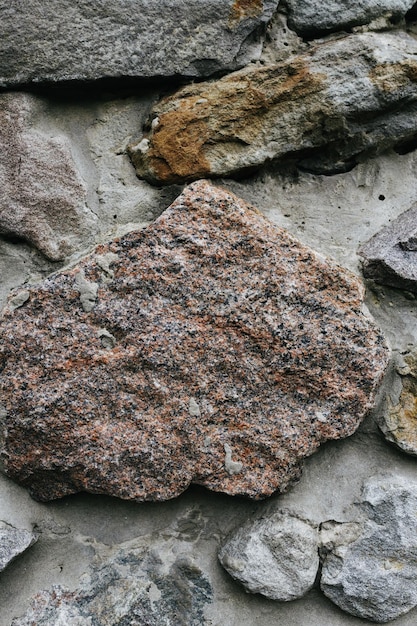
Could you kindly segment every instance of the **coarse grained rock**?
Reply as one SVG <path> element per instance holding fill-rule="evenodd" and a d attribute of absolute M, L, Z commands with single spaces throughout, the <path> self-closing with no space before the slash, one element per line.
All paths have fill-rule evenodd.
<path fill-rule="evenodd" d="M 86 186 L 74 162 L 68 138 L 61 134 L 51 135 L 37 128 L 34 121 L 46 105 L 42 99 L 28 93 L 13 93 L 0 94 L 0 235 L 27 241 L 37 248 L 50 260 L 57 261 L 69 256 L 95 229 L 96 221 L 86 207 Z"/>
<path fill-rule="evenodd" d="M 3 2 L 0 12 L 0 86 L 13 87 L 23 84 L 130 77 L 144 78 L 185 76 L 190 77 L 206 76 L 215 72 L 234 69 L 242 66 L 261 54 L 259 30 L 271 17 L 280 0 L 195 0 L 163 0 L 157 3 L 146 0 L 124 0 L 117 2 L 110 0 L 79 0 L 75 3 L 56 0 L 41 3 L 37 0 L 24 0 L 8 5 Z"/>
<path fill-rule="evenodd" d="M 416 257 L 417 245 L 417 203 L 390 223 L 359 248 L 358 253 L 362 258 L 362 265 L 364 276 L 372 279 L 379 283 L 417 293 L 417 261 Z"/>
<path fill-rule="evenodd" d="M 217 80 L 187 86 L 164 98 L 153 107 L 143 138 L 131 143 L 128 150 L 138 175 L 156 185 L 191 180 L 203 177 L 232 176 L 254 170 L 272 160 L 295 162 L 311 172 L 330 173 L 351 169 L 364 154 L 373 154 L 413 138 L 417 130 L 417 41 L 412 37 L 400 32 L 383 34 L 375 33 L 355 34 L 316 45 L 309 51 L 276 64 L 261 66 L 251 66 Z"/>
<path fill-rule="evenodd" d="M 273 600 L 288 601 L 302 597 L 313 586 L 319 566 L 318 543 L 318 529 L 310 522 L 285 511 L 278 511 L 254 520 L 249 520 L 234 531 L 224 542 L 219 552 L 219 561 L 232 577 L 242 583 L 246 590 L 252 593 L 259 593 Z"/>
<path fill-rule="evenodd" d="M 399 22 L 414 5 L 416 0 L 355 0 L 348 2 L 341 0 L 332 0 L 322 3 L 312 0 L 286 0 L 288 11 L 288 25 L 298 33 L 306 37 L 313 38 L 327 33 L 351 28 L 355 26 L 367 24 L 379 18 L 384 17 L 388 18 L 392 25 Z"/>
<path fill-rule="evenodd" d="M 24 615 L 12 621 L 12 626 L 56 626 L 60 624 L 67 626 L 89 626 L 94 623 L 100 626 L 128 625 L 153 626 L 202 626 L 207 623 L 204 616 L 205 607 L 212 601 L 212 587 L 209 579 L 195 562 L 188 550 L 181 553 L 182 542 L 165 541 L 151 547 L 146 545 L 146 536 L 136 541 L 130 542 L 116 548 L 107 555 L 96 559 L 86 580 L 74 592 L 57 585 L 34 596 L 28 609 Z"/>
<path fill-rule="evenodd" d="M 353 274 L 315 253 L 232 194 L 201 181 L 191 185 L 151 226 L 99 247 L 74 268 L 54 274 L 43 282 L 13 293 L 1 321 L 0 392 L 5 411 L 2 456 L 6 474 L 27 487 L 36 499 L 47 500 L 82 490 L 141 501 L 174 498 L 193 483 L 230 494 L 261 498 L 288 487 L 300 474 L 300 460 L 313 453 L 323 441 L 351 435 L 371 406 L 389 357 L 384 339 L 370 318 L 362 313 L 363 286 Z"/>
<path fill-rule="evenodd" d="M 352 533 L 352 524 L 347 524 L 343 542 L 343 525 L 339 527 L 338 540 L 328 552 L 324 560 L 321 579 L 321 587 L 326 596 L 341 608 L 351 614 L 362 618 L 380 623 L 385 623 L 406 613 L 417 605 L 417 483 L 408 477 L 395 477 L 379 476 L 370 478 L 365 484 L 361 503 L 361 507 L 368 518 L 364 521 L 360 534 Z"/>
<path fill-rule="evenodd" d="M 38 537 L 35 533 L 24 529 L 19 529 L 3 521 L 0 521 L 0 572 L 2 571 L 17 557 L 36 542 Z"/>
<path fill-rule="evenodd" d="M 394 444 L 403 451 L 416 457 L 417 453 L 417 353 L 415 349 L 402 357 L 402 367 L 397 367 L 397 374 L 399 374 L 399 383 L 400 389 L 397 397 L 395 397 L 396 385 L 391 385 L 390 391 L 390 395 L 387 399 L 387 405 L 384 411 L 378 412 L 377 419 L 378 424 L 385 436 L 387 440 Z"/>

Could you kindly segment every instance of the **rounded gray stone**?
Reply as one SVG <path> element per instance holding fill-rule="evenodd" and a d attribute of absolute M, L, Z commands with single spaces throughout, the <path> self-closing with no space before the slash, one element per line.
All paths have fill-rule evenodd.
<path fill-rule="evenodd" d="M 261 594 L 273 600 L 289 601 L 302 597 L 313 586 L 319 565 L 317 528 L 309 522 L 285 512 L 277 512 L 272 515 L 248 522 L 234 531 L 221 548 L 219 554 L 219 561 L 232 577 L 242 583 L 248 592 Z"/>

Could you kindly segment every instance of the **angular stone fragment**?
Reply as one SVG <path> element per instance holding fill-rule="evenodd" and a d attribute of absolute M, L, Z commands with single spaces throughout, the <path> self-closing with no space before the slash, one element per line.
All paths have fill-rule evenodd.
<path fill-rule="evenodd" d="M 417 352 L 415 351 L 404 356 L 404 366 L 399 370 L 401 389 L 397 401 L 388 400 L 388 405 L 385 411 L 378 415 L 378 424 L 387 439 L 408 454 L 417 455 Z"/>
<path fill-rule="evenodd" d="M 327 33 L 351 28 L 360 25 L 367 24 L 381 17 L 388 18 L 392 24 L 398 23 L 415 4 L 415 0 L 356 0 L 350 3 L 343 0 L 329 0 L 325 3 L 315 0 L 287 0 L 288 12 L 288 25 L 298 33 L 306 37 L 316 37 Z"/>
<path fill-rule="evenodd" d="M 85 209 L 86 197 L 86 188 L 76 168 L 71 152 L 69 141 L 63 136 L 52 136 L 34 127 L 33 120 L 42 108 L 43 100 L 25 93 L 7 93 L 0 96 L 0 234 L 29 241 L 51 260 L 60 260 L 71 253 L 96 225 Z"/>
<path fill-rule="evenodd" d="M 113 626 L 117 624 L 152 626 L 172 626 L 176 625 L 205 626 L 204 609 L 212 601 L 212 588 L 209 580 L 188 553 L 178 554 L 181 544 L 160 545 L 151 550 L 146 544 L 146 536 L 139 541 L 124 545 L 93 568 L 89 580 L 85 582 L 75 591 L 70 591 L 58 586 L 39 593 L 32 599 L 31 606 L 23 616 L 12 621 L 12 626 L 58 626 L 89 626 L 97 623 L 101 626 Z"/>
<path fill-rule="evenodd" d="M 383 284 L 417 293 L 417 204 L 405 212 L 375 235 L 366 243 L 359 248 L 358 253 L 363 259 L 363 272 L 365 276 Z"/>
<path fill-rule="evenodd" d="M 151 226 L 99 247 L 74 268 L 53 275 L 39 285 L 25 287 L 24 303 L 17 308 L 13 305 L 20 292 L 13 294 L 0 326 L 0 394 L 6 410 L 2 459 L 7 474 L 30 489 L 33 496 L 43 501 L 82 490 L 138 500 L 160 500 L 177 496 L 193 482 L 217 491 L 260 498 L 287 487 L 299 475 L 301 459 L 313 453 L 323 441 L 351 435 L 373 403 L 375 392 L 387 363 L 388 351 L 381 334 L 361 310 L 363 288 L 356 276 L 316 254 L 233 195 L 201 181 L 190 186 Z"/>
<path fill-rule="evenodd" d="M 400 32 L 383 34 L 371 33 L 357 34 L 318 45 L 308 52 L 278 64 L 259 67 L 252 66 L 214 81 L 187 86 L 160 101 L 153 109 L 143 139 L 131 144 L 129 151 L 138 175 L 153 183 L 160 184 L 191 180 L 202 177 L 231 175 L 256 169 L 271 160 L 291 159 L 312 172 L 331 172 L 348 170 L 357 163 L 358 155 L 380 151 L 413 137 L 417 131 L 417 41 L 413 38 Z"/>
<path fill-rule="evenodd" d="M 18 529 L 10 525 L 3 521 L 0 521 L 0 572 L 4 570 L 11 561 L 12 561 L 37 541 L 37 536 L 33 533 L 23 529 Z"/>
<path fill-rule="evenodd" d="M 389 478 L 385 477 L 371 478 L 365 485 L 362 500 L 362 507 L 367 517 L 360 531 L 352 528 L 352 524 L 340 525 L 338 533 L 338 538 L 329 549 L 323 563 L 321 587 L 326 596 L 347 612 L 362 618 L 380 623 L 388 622 L 404 614 L 417 605 L 417 483 L 408 477 Z M 342 533 L 345 525 L 346 532 Z"/>
<path fill-rule="evenodd" d="M 132 0 L 121 2 L 110 0 L 78 0 L 75 4 L 62 0 L 51 0 L 41 3 L 36 0 L 26 0 L 9 6 L 2 3 L 0 26 L 0 86 L 13 86 L 30 83 L 105 79 L 111 77 L 172 77 L 180 75 L 191 77 L 207 76 L 217 71 L 241 67 L 261 54 L 259 30 L 271 17 L 279 0 L 171 0 L 152 2 L 148 0 Z"/>
<path fill-rule="evenodd" d="M 253 521 L 251 520 L 233 532 L 223 545 L 219 553 L 219 560 L 231 576 L 243 584 L 246 590 L 252 593 L 259 593 L 271 599 L 283 601 L 289 601 L 302 597 L 314 584 L 319 565 L 318 544 L 318 530 L 307 521 L 285 512 L 277 512 Z"/>

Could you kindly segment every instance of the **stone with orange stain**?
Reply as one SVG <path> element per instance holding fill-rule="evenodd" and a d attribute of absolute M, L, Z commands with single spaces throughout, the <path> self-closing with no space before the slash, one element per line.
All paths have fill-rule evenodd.
<path fill-rule="evenodd" d="M 215 491 L 259 499 L 289 487 L 299 475 L 301 459 L 313 453 L 323 441 L 351 435 L 370 408 L 387 363 L 388 350 L 381 334 L 361 309 L 364 288 L 354 275 L 313 252 L 232 194 L 202 181 L 192 184 L 151 226 L 99 247 L 76 267 L 55 274 L 39 285 L 26 286 L 22 298 L 14 294 L 0 324 L 0 391 L 3 429 L 2 459 L 6 474 L 28 488 L 34 497 L 45 501 L 79 491 L 102 493 L 139 501 L 172 499 L 194 482 Z M 80 284 L 94 285 L 94 300 L 85 304 Z M 102 336 L 113 340 L 102 345 Z"/>
<path fill-rule="evenodd" d="M 398 369 L 401 383 L 401 390 L 396 399 L 389 398 L 385 412 L 378 417 L 378 422 L 380 427 L 388 441 L 394 444 L 406 453 L 413 455 L 417 455 L 417 351 L 415 350 L 403 356 L 404 366 Z"/>
<path fill-rule="evenodd" d="M 372 154 L 413 138 L 417 130 L 417 93 L 416 64 L 417 44 L 414 38 L 398 33 L 383 34 L 363 33 L 323 43 L 302 54 L 275 65 L 251 66 L 215 81 L 200 83 L 185 87 L 155 104 L 142 139 L 131 143 L 128 150 L 138 175 L 155 184 L 167 184 L 194 180 L 201 177 L 231 176 L 259 168 L 271 160 L 296 162 L 306 169 L 319 172 L 331 172 L 349 169 L 368 152 Z"/>
<path fill-rule="evenodd" d="M 231 26 L 237 24 L 243 20 L 250 18 L 255 18 L 262 14 L 264 8 L 264 4 L 263 0 L 234 0 L 233 4 L 231 8 L 229 22 Z"/>

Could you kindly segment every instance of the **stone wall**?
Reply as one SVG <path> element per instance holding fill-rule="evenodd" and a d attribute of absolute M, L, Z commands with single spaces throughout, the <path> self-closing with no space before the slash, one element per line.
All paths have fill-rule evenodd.
<path fill-rule="evenodd" d="M 2 473 L 0 477 L 0 626 L 36 625 L 265 626 L 337 626 L 390 621 L 403 626 L 416 624 L 417 392 L 417 243 L 417 7 L 412 0 L 359 1 L 199 0 L 47 1 L 27 0 L 0 7 L 0 35 L 0 400 Z"/>

